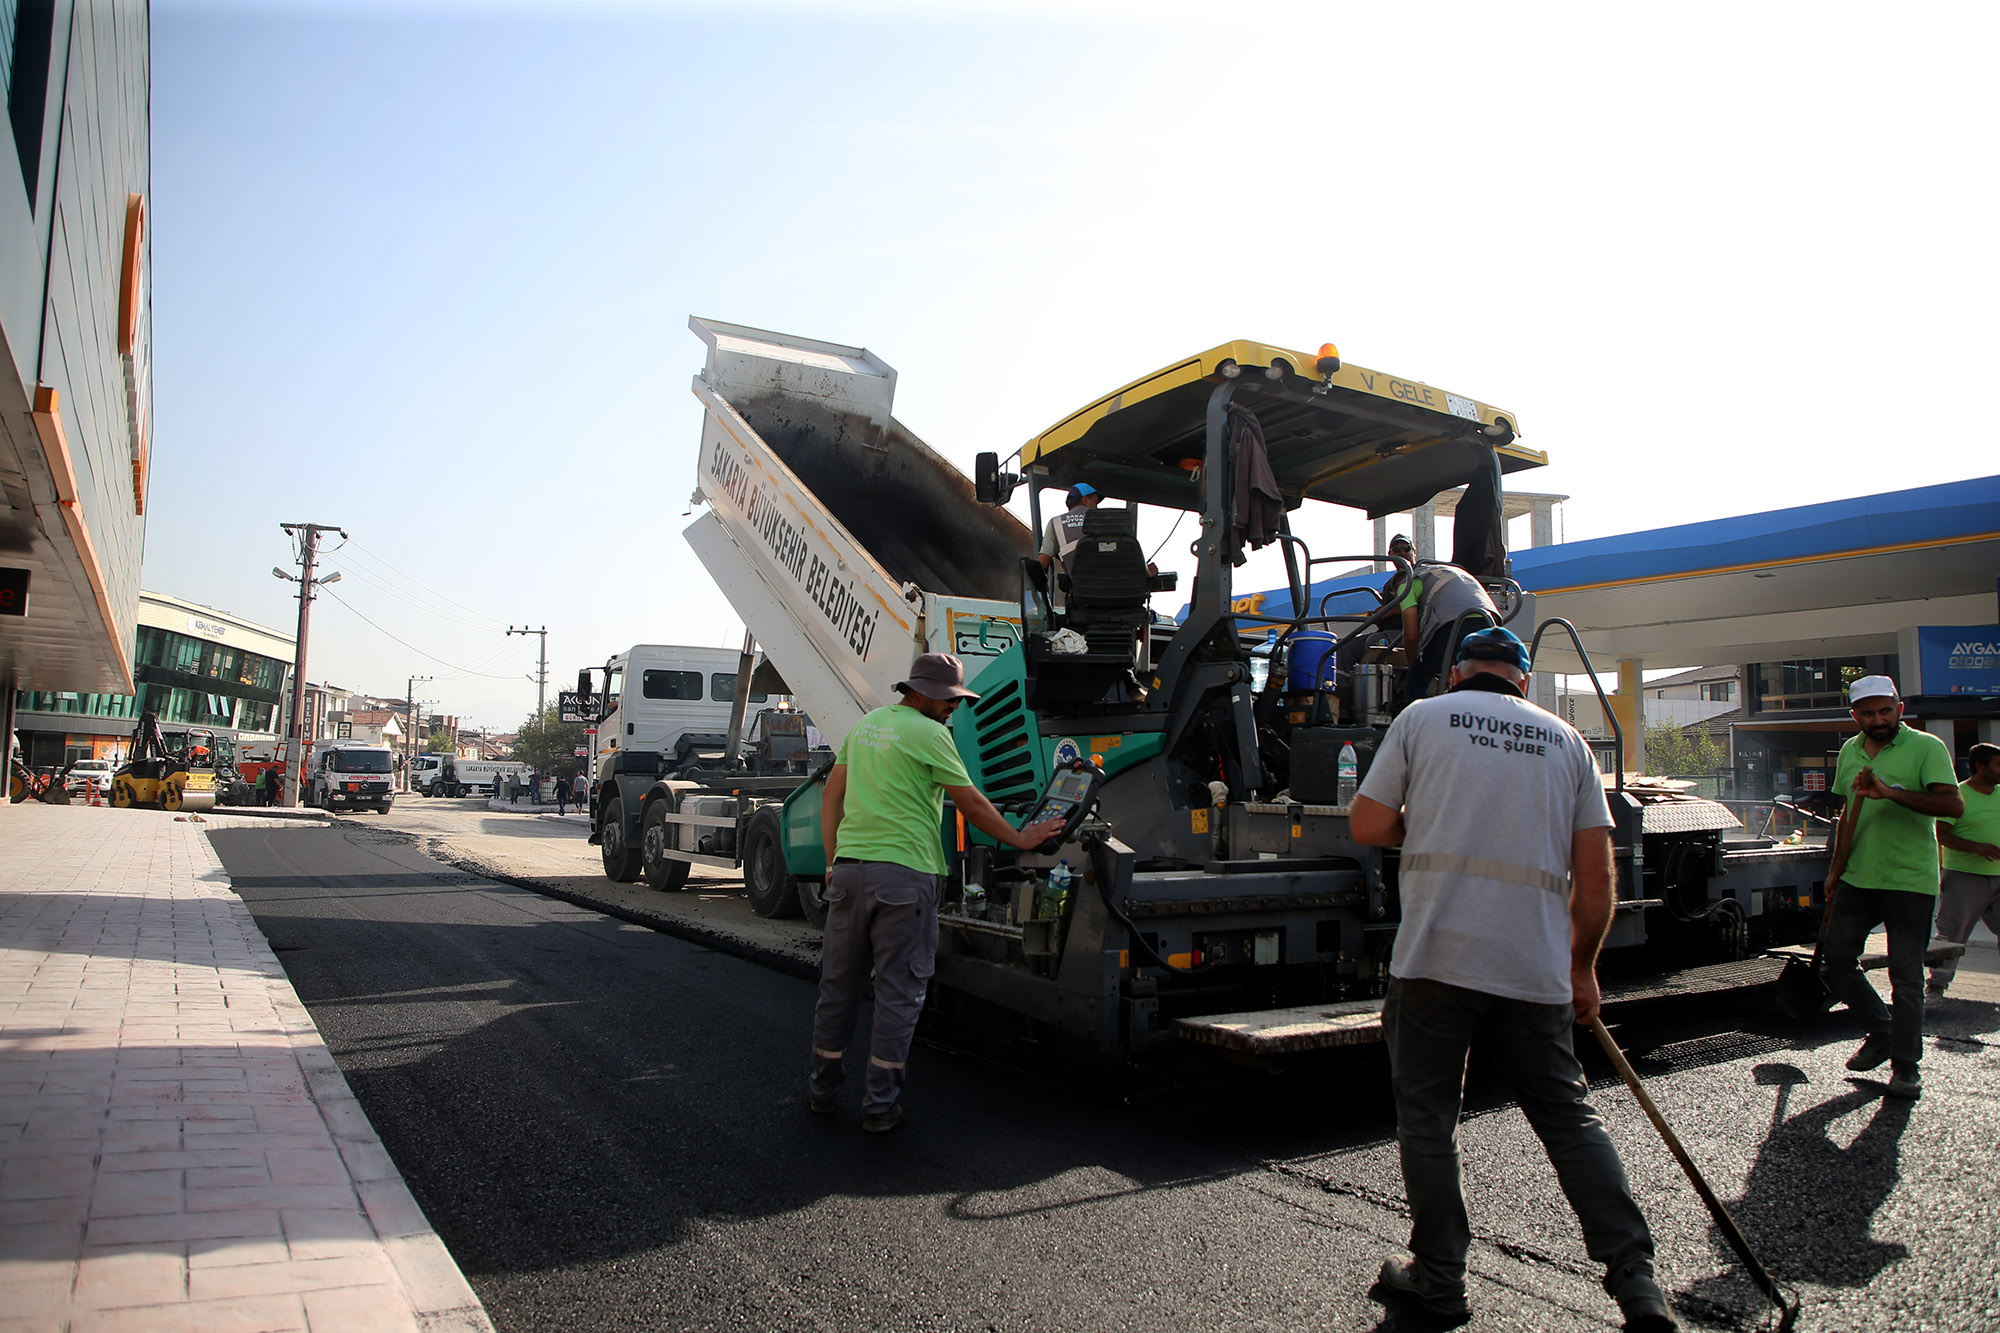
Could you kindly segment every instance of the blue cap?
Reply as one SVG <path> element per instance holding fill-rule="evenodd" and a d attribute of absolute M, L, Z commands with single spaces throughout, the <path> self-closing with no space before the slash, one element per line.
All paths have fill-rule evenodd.
<path fill-rule="evenodd" d="M 1504 662 L 1525 674 L 1531 671 L 1531 659 L 1526 645 L 1513 632 L 1501 627 L 1490 627 L 1466 635 L 1460 642 L 1456 659 L 1461 662 L 1469 659 Z"/>
<path fill-rule="evenodd" d="M 1081 498 L 1097 494 L 1096 488 L 1087 483 L 1079 482 L 1069 488 L 1069 494 Z"/>

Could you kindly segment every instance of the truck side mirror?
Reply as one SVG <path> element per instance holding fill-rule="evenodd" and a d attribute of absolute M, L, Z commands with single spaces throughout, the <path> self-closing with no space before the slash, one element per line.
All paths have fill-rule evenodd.
<path fill-rule="evenodd" d="M 592 672 L 590 668 L 579 669 L 576 685 L 576 692 L 580 695 L 589 695 L 593 693 L 592 682 Z"/>
<path fill-rule="evenodd" d="M 1021 479 L 1017 475 L 1000 472 L 998 452 L 981 452 L 975 456 L 975 498 L 980 504 L 1005 505 Z"/>

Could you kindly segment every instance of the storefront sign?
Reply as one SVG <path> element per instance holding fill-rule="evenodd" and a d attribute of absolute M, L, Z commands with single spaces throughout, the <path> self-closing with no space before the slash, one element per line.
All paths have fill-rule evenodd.
<path fill-rule="evenodd" d="M 31 570 L 17 568 L 0 568 L 0 615 L 26 617 L 29 598 L 28 594 Z"/>
<path fill-rule="evenodd" d="M 189 632 L 197 637 L 218 640 L 225 638 L 230 630 L 228 626 L 199 617 L 189 617 L 187 624 Z"/>
<path fill-rule="evenodd" d="M 559 691 L 559 722 L 564 724 L 593 723 L 598 720 L 596 693 L 582 693 L 574 691 Z"/>
<path fill-rule="evenodd" d="M 1918 628 L 1922 695 L 1966 695 L 1984 697 L 2000 696 L 2000 626 L 1990 624 L 1977 626 L 1924 626 Z"/>

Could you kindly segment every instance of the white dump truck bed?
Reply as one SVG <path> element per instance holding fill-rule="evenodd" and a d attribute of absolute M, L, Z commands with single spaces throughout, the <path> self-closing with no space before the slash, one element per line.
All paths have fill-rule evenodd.
<path fill-rule="evenodd" d="M 1019 638 L 1019 561 L 1035 549 L 1028 527 L 1003 509 L 976 503 L 970 479 L 891 417 L 896 372 L 866 350 L 695 318 L 689 325 L 709 346 L 708 363 L 692 387 L 705 409 L 696 498 L 710 510 L 686 530 L 687 539 L 805 710 L 834 746 L 863 713 L 897 698 L 892 688 L 922 651 L 953 652 L 967 659 L 968 676 Z"/>

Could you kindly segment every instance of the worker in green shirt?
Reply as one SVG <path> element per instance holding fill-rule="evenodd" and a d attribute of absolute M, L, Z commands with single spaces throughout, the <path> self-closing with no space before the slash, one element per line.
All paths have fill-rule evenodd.
<path fill-rule="evenodd" d="M 905 1064 L 936 957 L 938 897 L 947 864 L 943 844 L 943 807 L 947 795 L 969 824 L 1011 848 L 1030 850 L 1062 831 L 1063 820 L 1047 820 L 1017 831 L 972 784 L 947 724 L 959 700 L 979 697 L 965 686 L 961 661 L 948 653 L 918 656 L 906 680 L 895 685 L 902 701 L 865 714 L 846 736 L 824 786 L 821 807 L 822 833 L 828 868 L 823 897 L 828 909 L 822 947 L 822 974 L 814 1021 L 807 1104 L 814 1113 L 831 1113 L 844 1078 L 843 1059 L 857 1023 L 860 997 L 873 969 L 875 1005 L 863 1102 L 863 1130 L 883 1133 L 901 1123 Z"/>
<path fill-rule="evenodd" d="M 1983 921 L 1992 932 L 2000 935 L 2000 746 L 1983 742 L 1973 746 L 1969 755 L 1973 775 L 1958 785 L 1965 812 L 1955 820 L 1938 820 L 1936 837 L 1943 851 L 1941 893 L 1935 928 L 1938 939 L 1964 945 L 1976 923 Z M 1958 959 L 1954 956 L 1932 965 L 1925 996 L 1932 1000 L 1942 999 L 1954 975 Z"/>
<path fill-rule="evenodd" d="M 1940 884 L 1935 821 L 1958 818 L 1965 812 L 1950 754 L 1941 740 L 1902 722 L 1904 707 L 1893 679 L 1877 675 L 1856 679 L 1849 689 L 1851 714 L 1861 730 L 1840 749 L 1834 790 L 1859 802 L 1848 860 L 1837 883 L 1824 954 L 1828 990 L 1862 1020 L 1867 1036 L 1846 1067 L 1859 1073 L 1892 1061 L 1889 1096 L 1913 1099 L 1921 1094 L 1924 961 Z M 1868 936 L 1878 924 L 1886 928 L 1893 1009 L 1886 1005 L 1857 965 Z"/>

